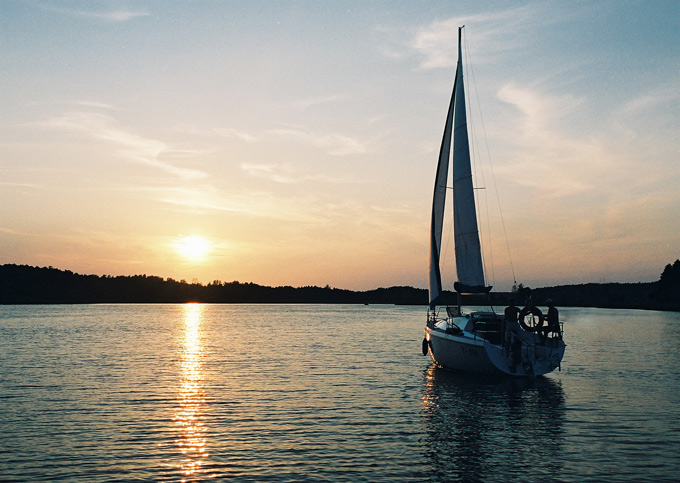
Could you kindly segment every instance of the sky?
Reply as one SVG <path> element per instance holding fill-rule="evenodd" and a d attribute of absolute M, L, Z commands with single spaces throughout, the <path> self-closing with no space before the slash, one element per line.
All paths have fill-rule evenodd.
<path fill-rule="evenodd" d="M 594 282 L 643 282 L 657 280 L 665 265 L 680 257 L 680 1 L 497 2 L 459 1 L 14 1 L 0 1 L 0 262 L 53 267 L 85 274 L 116 275 L 147 274 L 191 282 L 236 281 L 266 285 L 323 286 L 360 290 L 399 285 L 427 288 L 429 257 L 429 223 L 436 163 L 455 71 L 458 26 L 462 26 L 468 113 L 487 282 L 508 291 L 515 281 L 531 287 Z M 444 233 L 442 278 L 450 289 L 456 276 L 451 236 Z"/>

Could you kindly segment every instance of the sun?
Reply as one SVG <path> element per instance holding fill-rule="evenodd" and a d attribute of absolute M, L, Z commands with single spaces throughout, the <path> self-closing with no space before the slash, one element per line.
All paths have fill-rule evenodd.
<path fill-rule="evenodd" d="M 175 243 L 175 247 L 178 253 L 187 260 L 194 261 L 202 261 L 211 250 L 211 245 L 209 241 L 199 236 L 187 236 L 189 237 L 180 236 L 179 240 Z"/>

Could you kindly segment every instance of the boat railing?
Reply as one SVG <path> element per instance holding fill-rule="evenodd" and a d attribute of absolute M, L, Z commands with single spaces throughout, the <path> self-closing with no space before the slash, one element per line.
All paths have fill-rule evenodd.
<path fill-rule="evenodd" d="M 437 309 L 428 309 L 427 323 L 427 327 L 434 328 L 435 325 L 437 321 L 441 320 L 439 317 L 439 310 Z"/>
<path fill-rule="evenodd" d="M 434 326 L 435 323 L 439 321 L 446 321 L 448 326 L 453 326 L 457 328 L 459 327 L 452 322 L 452 318 L 461 316 L 460 310 L 456 307 L 445 306 L 446 315 L 439 316 L 443 307 L 438 307 L 434 309 L 428 309 L 428 315 L 427 322 L 428 326 Z"/>

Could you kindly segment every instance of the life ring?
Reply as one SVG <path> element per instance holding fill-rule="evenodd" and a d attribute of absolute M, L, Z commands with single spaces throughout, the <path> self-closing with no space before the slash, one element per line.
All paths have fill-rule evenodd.
<path fill-rule="evenodd" d="M 540 309 L 536 307 L 525 307 L 520 310 L 519 315 L 519 323 L 523 329 L 529 332 L 535 332 L 539 330 L 543 325 L 544 321 L 544 316 Z M 536 325 L 529 325 L 531 324 L 525 321 L 526 316 L 531 314 L 529 321 L 534 322 Z M 538 322 L 536 324 L 534 316 L 537 317 Z"/>

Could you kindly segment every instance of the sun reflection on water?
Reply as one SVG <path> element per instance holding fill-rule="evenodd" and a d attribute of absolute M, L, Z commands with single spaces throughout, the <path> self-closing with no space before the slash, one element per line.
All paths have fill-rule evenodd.
<path fill-rule="evenodd" d="M 175 419 L 178 429 L 177 445 L 182 454 L 180 469 L 185 478 L 180 481 L 185 482 L 190 481 L 206 471 L 203 467 L 209 455 L 206 443 L 204 417 L 205 395 L 203 387 L 203 373 L 202 368 L 203 350 L 201 340 L 202 335 L 201 328 L 203 306 L 198 304 L 185 304 L 184 309 L 184 332 L 183 347 L 181 351 L 181 382 Z"/>

